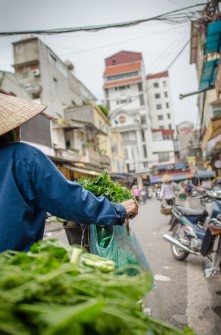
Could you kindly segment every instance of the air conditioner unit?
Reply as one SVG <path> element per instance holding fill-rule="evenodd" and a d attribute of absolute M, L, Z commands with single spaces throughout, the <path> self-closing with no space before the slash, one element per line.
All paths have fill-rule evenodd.
<path fill-rule="evenodd" d="M 40 75 L 40 70 L 39 69 L 36 69 L 32 70 L 32 73 L 34 77 L 39 77 Z"/>

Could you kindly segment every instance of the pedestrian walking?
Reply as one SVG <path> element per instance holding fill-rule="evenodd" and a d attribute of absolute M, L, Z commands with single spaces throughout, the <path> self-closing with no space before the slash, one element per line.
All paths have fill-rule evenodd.
<path fill-rule="evenodd" d="M 132 192 L 135 198 L 138 203 L 140 202 L 140 191 L 137 185 L 134 185 L 132 188 Z"/>
<path fill-rule="evenodd" d="M 160 197 L 161 200 L 165 200 L 166 204 L 172 206 L 175 204 L 175 192 L 177 188 L 177 184 L 173 182 L 172 183 L 172 178 L 169 174 L 165 174 L 162 179 L 162 183 Z"/>

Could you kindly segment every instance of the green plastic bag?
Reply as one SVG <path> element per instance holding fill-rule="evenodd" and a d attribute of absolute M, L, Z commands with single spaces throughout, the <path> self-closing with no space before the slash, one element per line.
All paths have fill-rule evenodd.
<path fill-rule="evenodd" d="M 90 252 L 96 254 L 114 261 L 115 263 L 117 273 L 126 273 L 132 276 L 136 275 L 142 271 L 146 271 L 152 273 L 151 269 L 148 262 L 138 241 L 132 229 L 130 229 L 130 235 L 127 234 L 126 227 L 125 225 L 119 226 L 106 226 L 90 225 Z"/>

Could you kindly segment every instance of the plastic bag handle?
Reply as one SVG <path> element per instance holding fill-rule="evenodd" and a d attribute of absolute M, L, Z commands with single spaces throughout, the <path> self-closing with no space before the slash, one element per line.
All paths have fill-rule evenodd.
<path fill-rule="evenodd" d="M 127 235 L 129 236 L 130 234 L 129 220 L 129 216 L 126 216 L 125 222 Z"/>

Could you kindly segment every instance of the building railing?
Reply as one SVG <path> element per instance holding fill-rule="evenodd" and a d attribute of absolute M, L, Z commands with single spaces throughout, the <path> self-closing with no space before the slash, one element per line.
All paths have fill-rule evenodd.
<path fill-rule="evenodd" d="M 79 156 L 80 154 L 79 161 L 83 163 L 87 163 L 93 165 L 95 165 L 100 168 L 109 168 L 110 166 L 110 157 L 101 154 L 97 152 L 90 149 L 85 148 L 81 150 L 80 149 Z"/>

